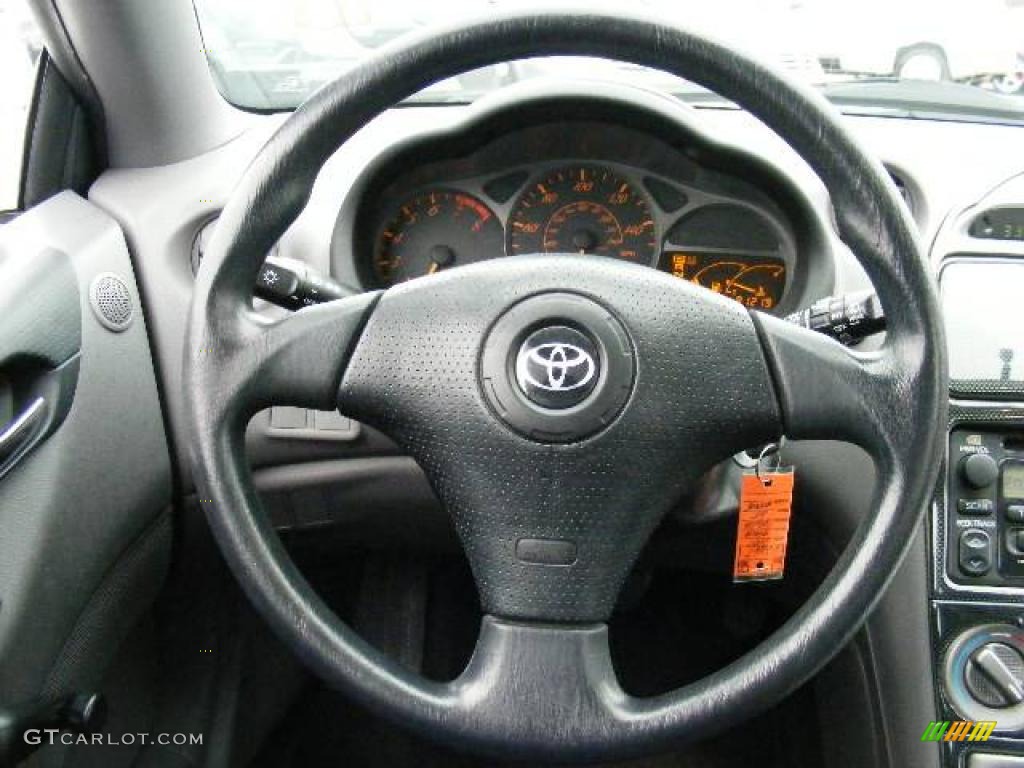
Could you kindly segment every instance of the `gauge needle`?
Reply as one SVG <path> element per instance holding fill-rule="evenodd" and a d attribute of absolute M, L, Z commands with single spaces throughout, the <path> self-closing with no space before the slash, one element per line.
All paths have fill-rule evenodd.
<path fill-rule="evenodd" d="M 429 251 L 431 262 L 427 274 L 431 275 L 435 274 L 444 267 L 449 266 L 455 261 L 455 253 L 450 247 L 443 245 L 435 245 Z"/>
<path fill-rule="evenodd" d="M 731 281 L 731 287 L 740 289 L 749 293 L 757 293 L 756 289 L 752 288 L 741 283 L 737 281 Z"/>

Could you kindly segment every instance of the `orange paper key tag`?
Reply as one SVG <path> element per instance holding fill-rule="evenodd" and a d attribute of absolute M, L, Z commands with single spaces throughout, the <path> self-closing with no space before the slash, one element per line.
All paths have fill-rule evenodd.
<path fill-rule="evenodd" d="M 781 467 L 774 470 L 757 473 L 751 469 L 742 476 L 738 525 L 733 578 L 735 582 L 782 579 L 784 571 L 791 511 L 794 471 L 792 467 Z"/>

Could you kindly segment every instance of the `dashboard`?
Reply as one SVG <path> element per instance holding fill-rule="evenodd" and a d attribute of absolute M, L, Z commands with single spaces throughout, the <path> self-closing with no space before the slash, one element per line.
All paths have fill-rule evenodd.
<path fill-rule="evenodd" d="M 820 298 L 870 289 L 869 279 L 837 236 L 826 190 L 793 151 L 747 114 L 735 109 L 696 108 L 628 85 L 545 81 L 512 85 L 465 106 L 412 106 L 387 111 L 333 154 L 321 171 L 306 207 L 270 251 L 275 257 L 301 263 L 355 290 L 374 289 L 382 283 L 374 272 L 375 240 L 413 193 L 441 187 L 474 196 L 492 211 L 504 238 L 512 208 L 523 193 L 552 169 L 583 164 L 612 168 L 645 197 L 651 210 L 659 258 L 674 245 L 702 246 L 666 239 L 673 226 L 702 208 L 725 203 L 754 211 L 769 221 L 781 239 L 785 278 L 781 302 L 771 311 L 783 315 L 809 307 Z M 233 142 L 196 158 L 140 171 L 108 173 L 90 189 L 90 200 L 116 216 L 137 253 L 144 290 L 150 301 L 150 326 L 165 392 L 180 393 L 184 335 L 194 283 L 193 254 L 198 235 L 216 218 L 248 164 L 283 121 L 283 116 L 267 116 Z M 854 116 L 847 118 L 861 140 L 905 182 L 924 243 L 933 243 L 946 214 L 975 191 L 980 194 L 1008 176 L 1007 161 L 1020 141 L 1018 128 L 998 126 Z M 355 439 L 347 431 L 314 429 L 322 415 L 304 418 L 305 428 L 277 429 L 262 412 L 251 425 L 248 440 L 254 467 L 323 460 L 388 448 L 383 438 L 364 428 Z M 188 483 L 187 432 L 181 398 L 172 394 L 166 402 L 179 464 Z M 656 200 L 651 179 L 668 183 L 688 197 L 685 206 L 670 211 Z M 520 186 L 504 193 L 484 184 L 519 170 L 527 173 Z M 503 238 L 489 258 L 506 258 Z M 263 306 L 261 310 L 275 317 L 286 310 Z M 716 253 L 716 247 L 704 246 L 703 254 Z"/>
<path fill-rule="evenodd" d="M 782 224 L 753 205 L 729 199 L 721 199 L 637 169 L 591 161 L 567 160 L 526 169 L 517 168 L 488 177 L 457 180 L 413 190 L 391 207 L 374 236 L 371 276 L 382 287 L 474 262 L 507 255 L 575 253 L 613 258 L 657 268 L 727 296 L 755 309 L 772 310 L 783 300 L 788 265 L 796 260 L 791 238 Z"/>
<path fill-rule="evenodd" d="M 788 263 L 796 261 L 791 239 L 783 225 L 754 206 L 733 200 L 721 199 L 637 169 L 590 161 L 569 160 L 500 173 L 494 177 L 452 181 L 411 191 L 385 217 L 374 239 L 372 276 L 381 287 L 474 262 L 507 255 L 575 253 L 613 258 L 657 268 L 732 298 L 749 307 L 771 311 L 783 300 Z"/>
<path fill-rule="evenodd" d="M 827 192 L 805 165 L 761 124 L 739 110 L 685 107 L 647 94 L 601 91 L 588 84 L 585 89 L 554 89 L 546 100 L 519 89 L 487 97 L 469 106 L 423 106 L 391 109 L 335 153 L 324 167 L 304 210 L 274 248 L 275 255 L 302 262 L 356 289 L 400 284 L 409 275 L 430 272 L 432 260 L 397 262 L 380 249 L 383 233 L 403 217 L 402 206 L 426 194 L 415 209 L 454 254 L 451 269 L 475 259 L 515 258 L 508 248 L 516 204 L 546 194 L 536 186 L 565 169 L 605 170 L 626 184 L 638 211 L 641 200 L 654 223 L 641 230 L 640 248 L 606 241 L 604 258 L 644 248 L 652 231 L 655 251 L 644 267 L 708 281 L 688 256 L 750 262 L 752 256 L 779 258 L 784 268 L 782 296 L 772 313 L 806 308 L 817 299 L 870 288 L 867 277 L 836 236 Z M 902 765 L 920 765 L 922 720 L 959 718 L 932 677 L 944 643 L 978 621 L 999 622 L 1022 616 L 1022 590 L 995 582 L 1019 526 L 1003 508 L 1008 495 L 998 481 L 984 491 L 962 490 L 947 476 L 920 542 L 872 619 L 871 653 L 899 701 L 891 734 Z M 90 200 L 116 218 L 126 234 L 147 306 L 146 318 L 183 489 L 191 488 L 181 376 L 185 330 L 194 283 L 190 254 L 198 231 L 220 212 L 239 177 L 284 118 L 262 115 L 237 139 L 200 156 L 167 165 L 107 172 L 89 191 Z M 990 200 L 987 193 L 1020 169 L 1020 127 L 858 114 L 844 118 L 863 144 L 901 178 L 935 271 L 949 259 L 1024 257 L 1006 206 L 1024 207 L 1024 187 L 1007 188 Z M 279 525 L 299 527 L 349 513 L 365 520 L 365 509 L 396 509 L 395 495 L 422 488 L 385 439 L 370 429 L 342 432 L 321 413 L 290 410 L 275 424 L 273 412 L 256 414 L 247 432 L 247 450 L 257 478 L 281 500 Z M 859 503 L 870 504 L 870 464 L 860 473 L 861 454 L 815 443 L 793 446 L 806 492 L 828 516 L 823 526 L 844 533 L 859 521 Z M 1024 443 L 1006 439 L 1024 435 L 1022 402 L 963 393 L 951 405 L 964 444 L 1007 452 Z M 966 574 L 959 565 L 961 532 L 981 540 L 974 530 L 988 531 L 991 560 L 985 576 Z M 729 213 L 729 246 L 693 237 L 689 225 L 723 205 Z M 350 496 L 323 496 L 319 482 L 332 471 L 350 486 L 354 470 L 381 472 Z M 767 224 L 780 246 L 762 250 L 736 218 L 742 209 Z M 380 528 L 390 540 L 409 531 L 409 517 L 380 515 Z M 992 512 L 971 517 L 968 502 L 990 494 Z M 952 752 L 978 748 L 967 742 L 943 747 L 947 765 L 960 765 Z M 979 291 L 964 313 L 992 306 L 991 295 Z M 429 194 L 451 193 L 433 218 Z M 487 234 L 472 231 L 481 214 L 474 204 L 485 205 Z M 549 207 L 535 218 L 541 231 L 558 211 Z M 592 207 L 575 205 L 592 216 L 564 216 L 576 224 L 593 222 Z M 686 198 L 675 208 L 659 183 Z M 1014 753 L 1021 742 L 1004 739 L 996 746 Z M 995 378 L 1001 380 L 1004 360 L 991 358 Z M 961 449 L 951 431 L 950 456 Z M 471 250 L 448 229 L 453 223 Z M 560 243 L 574 234 L 558 230 Z M 589 108 L 578 91 L 589 91 Z"/>
<path fill-rule="evenodd" d="M 651 268 L 722 294 L 754 310 L 783 313 L 799 306 L 816 271 L 828 272 L 828 254 L 814 225 L 819 221 L 785 177 L 762 162 L 684 128 L 646 104 L 578 97 L 560 100 L 558 115 L 542 100 L 527 99 L 484 112 L 442 134 L 428 132 L 370 163 L 342 209 L 332 245 L 335 275 L 350 272 L 363 289 L 384 288 L 481 261 L 531 254 L 576 254 L 617 259 Z"/>

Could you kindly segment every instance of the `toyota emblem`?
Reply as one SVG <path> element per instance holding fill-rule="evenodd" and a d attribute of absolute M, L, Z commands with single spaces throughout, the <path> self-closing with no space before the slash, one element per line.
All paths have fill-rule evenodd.
<path fill-rule="evenodd" d="M 585 334 L 567 326 L 552 326 L 534 332 L 521 345 L 515 363 L 516 380 L 522 392 L 535 404 L 547 408 L 559 409 L 571 407 L 583 401 L 590 394 L 597 382 L 600 370 L 596 346 Z"/>

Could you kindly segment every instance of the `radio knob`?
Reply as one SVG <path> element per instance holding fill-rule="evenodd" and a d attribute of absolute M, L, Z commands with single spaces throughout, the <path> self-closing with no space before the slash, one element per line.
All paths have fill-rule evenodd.
<path fill-rule="evenodd" d="M 988 487 L 995 482 L 999 474 L 999 467 L 995 460 L 988 454 L 975 453 L 962 460 L 960 467 L 961 474 L 964 482 L 972 488 L 980 490 Z"/>

